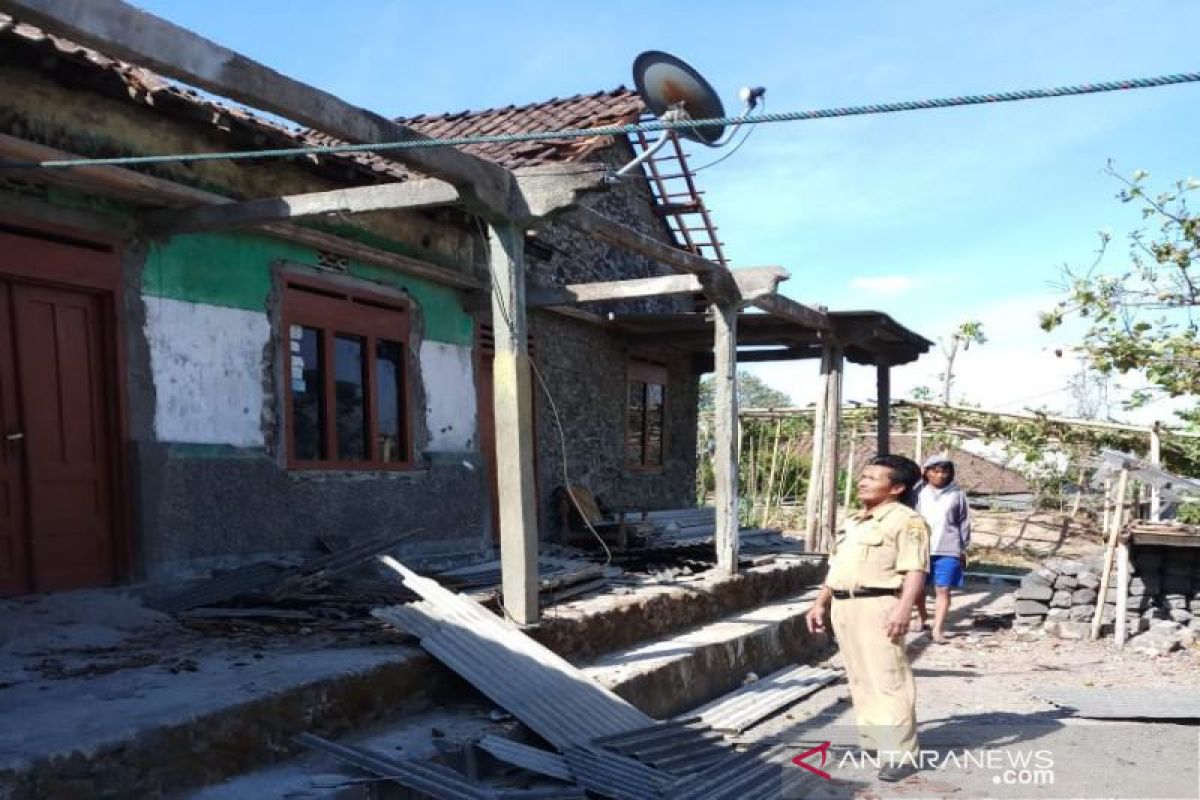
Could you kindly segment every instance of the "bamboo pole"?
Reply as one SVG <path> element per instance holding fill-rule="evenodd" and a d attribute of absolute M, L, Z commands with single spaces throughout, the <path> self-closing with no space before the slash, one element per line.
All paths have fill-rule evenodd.
<path fill-rule="evenodd" d="M 1127 490 L 1129 471 L 1126 467 L 1122 469 L 1118 478 L 1115 496 L 1115 506 L 1112 516 L 1098 595 L 1096 609 L 1092 622 L 1090 636 L 1093 640 L 1099 637 L 1103 613 L 1104 603 L 1111 576 L 1114 558 L 1125 510 L 1125 495 Z"/>
<path fill-rule="evenodd" d="M 916 434 L 914 456 L 914 460 L 919 466 L 923 465 L 924 457 L 924 410 L 920 408 L 916 408 Z"/>
<path fill-rule="evenodd" d="M 782 429 L 782 418 L 776 420 L 776 424 L 769 474 L 766 488 L 764 505 L 760 521 L 760 527 L 767 527 L 770 509 L 772 492 L 774 488 Z"/>

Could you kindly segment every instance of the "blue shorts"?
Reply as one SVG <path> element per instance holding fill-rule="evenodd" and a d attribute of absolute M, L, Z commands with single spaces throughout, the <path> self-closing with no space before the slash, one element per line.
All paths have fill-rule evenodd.
<path fill-rule="evenodd" d="M 926 581 L 936 587 L 950 587 L 957 588 L 963 586 L 964 580 L 962 560 L 954 556 L 945 556 L 933 555 L 930 560 L 930 570 Z"/>

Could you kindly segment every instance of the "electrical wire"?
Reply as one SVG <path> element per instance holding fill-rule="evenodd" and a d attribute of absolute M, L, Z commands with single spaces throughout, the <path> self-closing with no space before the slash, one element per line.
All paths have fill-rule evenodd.
<path fill-rule="evenodd" d="M 528 354 L 531 369 L 548 401 L 559 438 L 561 450 L 561 460 L 564 482 L 564 490 L 589 531 L 596 539 L 605 553 L 604 569 L 612 564 L 612 553 L 607 544 L 590 521 L 571 489 L 571 482 L 568 469 L 568 451 L 565 433 L 554 397 L 533 356 Z M 516 342 L 516 326 L 505 304 L 493 271 L 489 270 L 494 299 L 503 321 L 510 333 L 510 339 Z M 483 236 L 487 238 L 482 223 L 476 218 L 476 224 Z"/>
<path fill-rule="evenodd" d="M 73 159 L 0 163 L 0 168 L 65 168 L 87 166 L 123 166 L 172 162 L 179 163 L 226 159 L 230 160 L 276 158 L 339 153 L 378 152 L 487 144 L 501 144 L 552 139 L 587 138 L 599 136 L 625 136 L 639 132 L 692 129 L 735 124 L 739 121 L 749 125 L 803 121 L 1032 100 L 1140 89 L 1200 82 L 1200 71 L 1142 78 L 1014 91 L 758 115 L 750 118 L 732 117 L 680 120 L 654 120 L 635 124 L 517 133 L 438 138 L 414 138 L 395 142 L 331 145 L 239 151 Z"/>
<path fill-rule="evenodd" d="M 747 128 L 746 132 L 735 146 L 721 156 L 710 162 L 700 166 L 692 168 L 691 171 L 694 174 L 710 168 L 719 164 L 727 160 L 737 153 L 750 137 L 756 128 L 751 126 Z M 760 102 L 765 112 L 766 102 L 764 97 Z M 748 116 L 744 122 L 749 120 Z"/>

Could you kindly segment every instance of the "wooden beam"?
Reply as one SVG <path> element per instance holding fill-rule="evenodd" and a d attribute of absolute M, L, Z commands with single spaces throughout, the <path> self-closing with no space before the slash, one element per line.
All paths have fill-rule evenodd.
<path fill-rule="evenodd" d="M 737 287 L 729 271 L 717 263 L 662 242 L 620 223 L 610 219 L 587 207 L 580 207 L 562 216 L 562 221 L 575 229 L 616 246 L 650 258 L 680 272 L 693 274 L 702 277 L 705 293 L 710 299 L 733 302 L 739 298 Z"/>
<path fill-rule="evenodd" d="M 699 277 L 693 274 L 679 274 L 638 279 L 566 285 L 561 287 L 527 287 L 527 307 L 559 306 L 595 302 L 606 302 L 665 296 L 701 294 L 704 287 Z M 753 267 L 735 271 L 731 273 L 743 297 L 750 295 L 755 296 L 775 290 L 777 283 L 787 278 L 787 272 L 778 267 Z"/>
<path fill-rule="evenodd" d="M 497 476 L 492 476 L 498 486 L 503 603 L 508 615 L 519 624 L 534 624 L 538 618 L 538 532 L 535 494 L 531 379 L 524 300 L 525 282 L 523 231 L 514 225 L 491 225 L 489 239 L 493 290 L 494 350 L 493 385 Z"/>
<path fill-rule="evenodd" d="M 737 307 L 733 303 L 712 307 L 714 318 L 714 357 L 716 365 L 714 383 L 714 415 L 715 447 L 714 460 L 716 527 L 714 536 L 718 569 L 730 574 L 737 572 L 739 540 L 738 505 L 738 463 L 737 436 L 738 414 L 737 383 Z"/>
<path fill-rule="evenodd" d="M 700 279 L 692 274 L 659 276 L 650 278 L 568 285 L 559 288 L 541 287 L 527 287 L 527 307 L 535 307 L 575 305 L 582 303 L 626 300 L 650 297 L 696 294 L 701 291 Z"/>
<path fill-rule="evenodd" d="M 114 166 L 89 166 L 62 170 L 47 170 L 36 172 L 38 181 L 82 192 L 139 204 L 162 204 L 172 206 L 187 206 L 229 204 L 233 202 L 225 196 Z M 256 229 L 265 235 L 310 246 L 315 249 L 393 269 L 403 274 L 424 278 L 443 285 L 466 289 L 483 289 L 487 283 L 471 274 L 383 250 L 335 235 L 284 222 L 263 224 Z M 77 158 L 74 154 L 0 133 L 0 157 L 23 161 L 58 160 Z"/>
<path fill-rule="evenodd" d="M 348 103 L 331 94 L 288 77 L 182 27 L 117 0 L 0 0 L 0 9 L 18 19 L 102 52 L 261 110 L 267 111 L 348 142 L 363 143 L 417 140 L 428 138 L 387 118 Z M 511 173 L 500 167 L 451 147 L 421 148 L 388 151 L 384 157 L 401 163 L 418 172 L 454 184 L 467 202 L 491 213 L 514 219 L 526 216 Z"/>
<path fill-rule="evenodd" d="M 788 347 L 752 350 L 745 350 L 739 349 L 737 357 L 739 363 L 756 363 L 811 359 L 820 357 L 822 351 L 819 346 L 806 346 L 802 347 Z M 711 353 L 706 354 L 696 354 L 693 358 L 693 371 L 697 373 L 705 373 L 712 372 L 714 368 L 714 359 Z M 670 340 L 665 340 L 664 344 L 670 344 Z"/>
<path fill-rule="evenodd" d="M 877 455 L 881 456 L 890 454 L 890 412 L 891 408 L 890 391 L 890 366 L 885 362 L 880 362 L 876 364 L 877 396 Z"/>
<path fill-rule="evenodd" d="M 1153 467 L 1162 468 L 1160 423 L 1155 421 L 1150 430 L 1149 460 Z M 1161 521 L 1161 489 L 1157 483 L 1150 485 L 1150 500 L 1149 517 L 1151 521 Z"/>
<path fill-rule="evenodd" d="M 819 529 L 822 492 L 824 482 L 823 475 L 827 462 L 824 452 L 827 440 L 824 434 L 828 412 L 829 395 L 824 380 L 831 366 L 829 359 L 831 354 L 828 348 L 823 347 L 820 366 L 821 390 L 818 394 L 815 407 L 809 473 L 805 501 L 805 549 L 810 552 L 818 552 L 820 542 Z"/>
<path fill-rule="evenodd" d="M 454 204 L 459 201 L 458 190 L 443 181 L 425 179 L 251 200 L 247 201 L 150 212 L 142 216 L 143 227 L 153 236 L 196 232 L 257 225 L 269 222 L 288 221 L 331 214 L 350 214 L 383 211 L 426 209 Z"/>
<path fill-rule="evenodd" d="M 1091 621 L 1090 638 L 1094 640 L 1099 638 L 1102 622 L 1102 617 L 1109 584 L 1126 508 L 1126 496 L 1130 470 L 1123 466 L 1119 474 L 1114 495 L 1115 504 L 1109 530 L 1095 612 Z"/>
<path fill-rule="evenodd" d="M 820 331 L 831 331 L 832 327 L 829 317 L 824 313 L 795 301 L 783 295 L 769 294 L 754 298 L 751 302 L 757 308 L 777 318 L 787 320 L 805 328 Z"/>

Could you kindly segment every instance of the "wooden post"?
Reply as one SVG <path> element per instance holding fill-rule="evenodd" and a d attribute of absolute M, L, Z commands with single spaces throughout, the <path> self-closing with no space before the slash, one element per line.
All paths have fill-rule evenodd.
<path fill-rule="evenodd" d="M 846 473 L 847 477 L 844 489 L 843 510 L 844 514 L 848 515 L 850 511 L 855 477 L 855 462 L 857 433 L 857 425 L 851 429 L 849 436 Z"/>
<path fill-rule="evenodd" d="M 876 364 L 877 378 L 877 455 L 888 455 L 890 451 L 890 367 L 886 361 L 879 359 Z"/>
<path fill-rule="evenodd" d="M 820 381 L 821 391 L 818 395 L 814 415 L 809 481 L 806 490 L 805 526 L 806 549 L 810 552 L 818 552 L 818 522 L 820 518 L 820 503 L 823 484 L 824 448 L 826 442 L 824 434 L 828 412 L 828 394 L 826 390 L 825 378 L 830 367 L 828 348 L 823 348 L 820 366 Z"/>
<path fill-rule="evenodd" d="M 517 624 L 532 624 L 538 621 L 538 535 L 535 491 L 531 385 L 524 300 L 525 277 L 523 231 L 511 224 L 492 224 L 489 235 L 495 351 L 493 368 L 495 437 L 500 529 L 503 603 L 508 614 Z"/>
<path fill-rule="evenodd" d="M 1097 597 L 1097 604 L 1091 627 L 1090 639 L 1098 639 L 1100 632 L 1105 598 L 1110 581 L 1113 564 L 1119 536 L 1121 530 L 1125 508 L 1125 501 L 1129 472 L 1127 468 L 1123 467 L 1118 478 L 1116 492 L 1116 502 L 1110 522 L 1110 527 L 1101 577 L 1101 581 Z"/>
<path fill-rule="evenodd" d="M 914 460 L 919 466 L 923 465 L 924 455 L 923 441 L 924 437 L 924 410 L 918 407 L 916 410 L 916 434 L 914 454 Z"/>
<path fill-rule="evenodd" d="M 1150 430 L 1150 442 L 1149 455 L 1151 466 L 1161 467 L 1161 438 L 1160 423 L 1156 420 Z M 1158 483 L 1150 485 L 1150 521 L 1161 521 L 1161 493 Z"/>
<path fill-rule="evenodd" d="M 1102 522 L 1101 531 L 1105 536 L 1108 532 L 1114 500 L 1112 492 L 1113 486 L 1111 478 L 1104 478 L 1104 497 L 1102 513 Z"/>
<path fill-rule="evenodd" d="M 1117 567 L 1118 573 L 1115 622 L 1115 640 L 1118 647 L 1122 647 L 1125 643 L 1127 635 L 1127 602 L 1129 587 L 1130 570 L 1129 565 L 1129 545 L 1123 542 L 1118 545 L 1117 558 Z M 1104 598 L 1098 597 L 1098 606 L 1103 606 Z"/>
<path fill-rule="evenodd" d="M 823 453 L 824 466 L 822 475 L 821 516 L 819 547 L 822 552 L 828 552 L 832 545 L 836 527 L 837 497 L 837 481 L 839 469 L 839 433 L 841 418 L 843 351 L 839 344 L 828 345 L 830 367 L 825 377 L 827 393 Z"/>
<path fill-rule="evenodd" d="M 715 451 L 714 459 L 716 524 L 715 541 L 718 568 L 729 574 L 736 574 L 738 557 L 738 457 L 736 436 L 738 420 L 737 381 L 737 307 L 733 305 L 714 305 L 710 307 L 715 319 L 714 332 L 714 403 Z"/>

